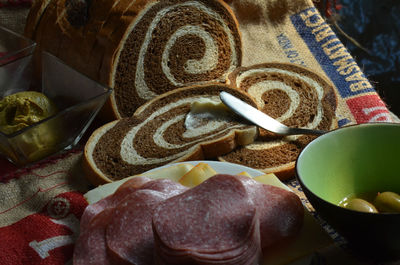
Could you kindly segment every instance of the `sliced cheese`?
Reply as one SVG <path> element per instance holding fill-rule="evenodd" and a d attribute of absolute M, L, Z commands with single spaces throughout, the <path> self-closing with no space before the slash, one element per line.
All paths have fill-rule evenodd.
<path fill-rule="evenodd" d="M 248 172 L 244 171 L 242 172 L 241 172 L 237 175 L 243 175 L 244 176 L 251 177 L 251 176 Z"/>
<path fill-rule="evenodd" d="M 275 174 L 271 173 L 267 174 L 254 177 L 254 181 L 255 180 L 263 184 L 276 186 L 287 190 L 292 191 L 278 179 Z"/>
<path fill-rule="evenodd" d="M 193 187 L 198 185 L 207 179 L 217 174 L 217 173 L 210 165 L 206 163 L 200 162 L 182 177 L 179 181 L 182 185 L 189 187 Z"/>

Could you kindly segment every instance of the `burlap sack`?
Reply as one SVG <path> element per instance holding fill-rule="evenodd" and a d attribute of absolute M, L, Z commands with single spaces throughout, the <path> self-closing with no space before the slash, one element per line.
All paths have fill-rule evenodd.
<path fill-rule="evenodd" d="M 378 121 L 393 121 L 390 113 L 356 63 L 326 22 L 320 15 L 311 0 L 233 0 L 228 2 L 234 11 L 239 21 L 243 39 L 244 53 L 243 65 L 247 66 L 253 64 L 274 61 L 297 63 L 308 67 L 330 79 L 336 88 L 339 102 L 337 113 L 340 126 L 355 123 Z M 0 160 L 0 202 L 0 264 L 14 265 L 19 264 L 71 264 L 74 242 L 79 232 L 79 219 L 87 203 L 81 195 L 90 188 L 83 175 L 80 165 L 82 153 L 80 149 L 39 163 L 24 169 L 17 169 L 4 160 Z M 0 23 L 18 32 L 22 32 L 27 10 L 14 10 L 14 17 L 10 17 L 10 10 L 0 9 Z M 298 188 L 297 182 L 293 181 L 289 184 L 294 190 Z M 340 264 L 333 258 L 325 264 Z M 301 196 L 301 190 L 296 191 Z M 334 257 L 338 255 L 328 254 Z"/>
<path fill-rule="evenodd" d="M 59 157 L 55 157 L 26 169 L 2 175 L 0 187 L 0 241 L 0 264 L 4 265 L 41 264 L 67 264 L 72 257 L 74 243 L 79 233 L 79 220 L 87 203 L 82 195 L 89 187 L 81 171 L 80 165 L 81 151 L 73 151 Z M 0 167 L 4 166 L 6 161 L 0 161 Z"/>
<path fill-rule="evenodd" d="M 352 57 L 333 31 L 330 26 L 321 16 L 310 0 L 233 0 L 228 2 L 237 16 L 242 34 L 244 49 L 244 58 L 243 62 L 244 66 L 271 61 L 275 61 L 296 63 L 307 67 L 321 74 L 330 79 L 337 89 L 338 103 L 337 115 L 340 127 L 351 123 L 361 123 L 383 121 L 392 122 L 393 119 L 385 104 L 379 97 L 371 84 Z"/>
<path fill-rule="evenodd" d="M 10 6 L 5 7 L 1 7 L 1 0 L 0 3 L 0 25 L 2 25 L 8 28 L 13 31 L 21 34 L 24 31 L 25 23 L 26 18 L 29 11 L 29 8 L 25 7 L 8 7 Z"/>

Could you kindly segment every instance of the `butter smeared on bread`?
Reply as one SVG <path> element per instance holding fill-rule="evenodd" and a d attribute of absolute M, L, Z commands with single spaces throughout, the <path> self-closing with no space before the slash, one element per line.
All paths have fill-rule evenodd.
<path fill-rule="evenodd" d="M 98 129 L 92 134 L 85 147 L 85 169 L 93 183 L 98 184 L 113 181 L 137 174 L 172 162 L 211 159 L 230 152 L 239 146 L 252 142 L 257 135 L 258 131 L 256 126 L 245 124 L 241 121 L 230 119 L 205 119 L 194 127 L 185 128 L 185 119 L 190 110 L 192 103 L 202 98 L 207 98 L 218 101 L 220 91 L 226 91 L 255 106 L 255 102 L 245 93 L 225 85 L 217 84 L 208 84 L 181 88 L 165 93 L 144 104 L 136 111 L 132 117 L 122 119 L 109 123 Z"/>
<path fill-rule="evenodd" d="M 336 114 L 336 97 L 332 85 L 321 76 L 303 67 L 294 64 L 278 63 L 267 63 L 244 68 L 237 68 L 229 77 L 229 82 L 234 86 L 250 94 L 257 103 L 259 109 L 288 126 L 325 130 L 330 130 L 337 127 Z M 281 180 L 293 177 L 295 161 L 301 150 L 316 137 L 307 135 L 280 137 L 265 130 L 260 130 L 260 134 L 257 140 L 252 144 L 235 150 L 227 155 L 221 156 L 218 160 L 241 164 L 267 173 L 275 173 Z"/>

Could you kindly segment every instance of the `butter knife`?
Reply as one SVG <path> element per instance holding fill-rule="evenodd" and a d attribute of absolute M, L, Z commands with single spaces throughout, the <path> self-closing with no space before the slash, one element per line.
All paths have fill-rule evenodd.
<path fill-rule="evenodd" d="M 297 128 L 289 127 L 279 122 L 271 117 L 248 104 L 244 102 L 236 97 L 226 92 L 222 91 L 220 94 L 220 98 L 223 103 L 233 111 L 240 116 L 253 123 L 267 130 L 280 135 L 299 135 L 303 134 L 310 135 L 321 135 L 327 132 L 326 131 L 313 129 L 301 128 Z"/>

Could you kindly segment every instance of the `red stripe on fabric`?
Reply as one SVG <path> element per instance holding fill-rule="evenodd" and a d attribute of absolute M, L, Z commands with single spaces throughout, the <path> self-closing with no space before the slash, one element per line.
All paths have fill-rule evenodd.
<path fill-rule="evenodd" d="M 12 179 L 17 178 L 30 173 L 31 175 L 33 170 L 43 168 L 47 166 L 55 164 L 68 157 L 72 155 L 77 154 L 82 152 L 82 148 L 77 149 L 73 149 L 67 152 L 36 163 L 33 165 L 20 169 L 12 164 L 8 161 L 2 158 L 0 160 L 0 183 L 6 183 Z"/>
<path fill-rule="evenodd" d="M 39 188 L 39 192 L 44 192 L 49 191 L 58 187 L 62 186 L 66 184 L 68 184 L 68 182 L 64 182 L 60 183 L 52 187 L 45 189 L 43 189 Z"/>
<path fill-rule="evenodd" d="M 390 113 L 387 108 L 385 104 L 378 95 L 374 94 L 366 95 L 359 96 L 345 100 L 351 112 L 358 123 L 379 122 L 392 122 L 392 119 Z"/>
<path fill-rule="evenodd" d="M 31 196 L 20 202 L 12 207 L 9 208 L 1 212 L 0 213 L 0 214 L 4 214 L 22 205 L 28 201 L 29 201 L 37 195 L 40 191 L 39 189 L 37 192 L 36 192 Z"/>
<path fill-rule="evenodd" d="M 43 189 L 39 187 L 37 191 L 31 196 L 20 202 L 12 207 L 1 212 L 0 213 L 1 214 L 7 213 L 7 212 L 16 208 L 22 205 L 31 200 L 35 197 L 40 193 L 46 192 L 54 189 L 64 185 L 68 184 L 68 182 L 62 182 L 46 189 Z"/>

